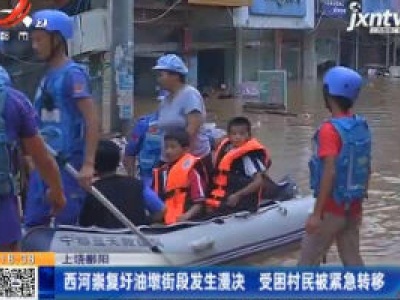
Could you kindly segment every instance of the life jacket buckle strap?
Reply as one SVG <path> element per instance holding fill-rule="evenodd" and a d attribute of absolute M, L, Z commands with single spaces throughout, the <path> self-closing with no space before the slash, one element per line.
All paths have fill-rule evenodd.
<path fill-rule="evenodd" d="M 186 187 L 184 188 L 178 188 L 168 191 L 163 194 L 163 198 L 166 199 L 170 198 L 174 196 L 179 193 L 184 193 L 188 192 L 188 188 Z"/>
<path fill-rule="evenodd" d="M 212 194 L 210 198 L 213 200 L 219 201 L 223 201 L 225 198 L 226 197 L 217 196 Z"/>

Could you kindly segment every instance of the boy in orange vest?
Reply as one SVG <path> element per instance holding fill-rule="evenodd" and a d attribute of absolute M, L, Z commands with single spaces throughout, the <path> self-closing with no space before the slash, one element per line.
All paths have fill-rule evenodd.
<path fill-rule="evenodd" d="M 215 170 L 213 179 L 211 192 L 206 202 L 208 212 L 214 215 L 222 215 L 245 210 L 254 212 L 258 209 L 264 178 L 270 165 L 269 152 L 259 141 L 252 137 L 251 132 L 251 123 L 246 117 L 235 117 L 228 124 L 228 138 L 221 142 L 215 154 L 214 168 Z"/>
<path fill-rule="evenodd" d="M 190 137 L 186 131 L 178 128 L 165 134 L 164 139 L 164 149 L 167 162 L 159 168 L 154 170 L 154 181 L 153 185 L 155 190 L 161 198 L 165 201 L 166 211 L 164 219 L 165 224 L 170 225 L 179 222 L 193 220 L 200 216 L 203 210 L 205 198 L 205 192 L 206 172 L 200 160 L 189 153 Z"/>

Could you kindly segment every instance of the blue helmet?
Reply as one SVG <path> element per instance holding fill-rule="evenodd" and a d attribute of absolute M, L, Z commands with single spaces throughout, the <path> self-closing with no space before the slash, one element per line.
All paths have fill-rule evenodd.
<path fill-rule="evenodd" d="M 11 79 L 7 71 L 1 66 L 0 67 L 0 82 L 1 82 L 5 85 L 10 86 L 11 84 Z"/>
<path fill-rule="evenodd" d="M 357 99 L 359 93 L 362 85 L 362 77 L 355 71 L 349 68 L 344 67 L 340 66 L 336 66 L 328 70 L 324 76 L 323 83 L 326 88 L 329 95 L 334 96 L 338 96 L 346 98 L 353 102 Z"/>
<path fill-rule="evenodd" d="M 56 32 L 60 33 L 65 40 L 67 40 L 73 37 L 73 19 L 63 12 L 58 10 L 50 9 L 44 9 L 46 10 L 41 10 L 34 13 L 32 17 L 32 22 L 31 27 L 34 31 L 36 29 L 40 30 L 44 30 L 50 32 Z"/>
<path fill-rule="evenodd" d="M 174 54 L 169 54 L 161 56 L 157 61 L 157 65 L 152 68 L 155 70 L 171 71 L 182 75 L 187 75 L 188 71 L 188 68 L 180 57 Z"/>

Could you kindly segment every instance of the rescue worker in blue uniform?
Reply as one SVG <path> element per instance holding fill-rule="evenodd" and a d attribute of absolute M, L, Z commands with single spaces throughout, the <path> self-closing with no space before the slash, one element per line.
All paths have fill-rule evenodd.
<path fill-rule="evenodd" d="M 362 213 L 362 201 L 366 198 L 371 168 L 371 134 L 367 122 L 362 116 L 353 114 L 351 110 L 359 94 L 362 84 L 362 77 L 352 69 L 336 66 L 326 72 L 323 82 L 323 88 L 325 103 L 332 117 L 323 122 L 313 138 L 314 152 L 309 164 L 310 168 L 310 182 L 316 201 L 314 209 L 306 223 L 306 234 L 303 240 L 299 264 L 308 266 L 319 265 L 323 257 L 335 241 L 337 246 L 340 258 L 345 266 L 359 266 L 364 264 L 360 252 L 360 228 Z"/>
<path fill-rule="evenodd" d="M 79 172 L 79 182 L 61 168 L 63 185 L 66 192 L 67 204 L 64 210 L 57 217 L 54 223 L 72 225 L 77 223 L 81 208 L 86 195 L 84 188 L 88 188 L 93 181 L 95 156 L 99 132 L 98 116 L 95 103 L 91 94 L 88 74 L 83 67 L 69 59 L 67 55 L 68 50 L 67 40 L 73 37 L 73 20 L 61 11 L 48 9 L 35 12 L 33 17 L 31 37 L 33 47 L 39 59 L 45 61 L 48 67 L 48 71 L 41 82 L 35 98 L 35 107 L 37 111 L 40 131 L 46 142 L 65 160 L 72 164 Z M 25 227 L 48 224 L 49 220 L 49 205 L 43 200 L 46 187 L 35 170 L 30 177 L 25 214 Z"/>
<path fill-rule="evenodd" d="M 22 93 L 12 87 L 11 81 L 9 76 L 5 69 L 0 66 L 0 252 L 7 251 L 20 251 L 18 243 L 22 236 L 20 212 L 18 202 L 17 177 L 21 163 L 20 150 L 31 156 L 33 162 L 35 163 L 40 174 L 49 187 L 47 191 L 46 198 L 42 201 L 49 201 L 49 205 L 53 207 L 52 213 L 53 215 L 62 210 L 66 201 L 62 187 L 61 178 L 57 164 L 48 152 L 42 138 L 39 134 L 35 118 L 35 112 L 29 99 Z"/>
<path fill-rule="evenodd" d="M 158 112 L 156 112 L 146 115 L 140 118 L 132 130 L 127 147 L 126 146 L 125 153 L 124 164 L 129 176 L 134 176 L 138 173 L 139 177 L 147 186 L 151 186 L 152 182 L 152 176 L 154 168 L 160 160 L 161 154 L 161 143 L 162 135 L 158 126 Z M 138 172 L 136 171 L 136 160 L 137 158 Z"/>

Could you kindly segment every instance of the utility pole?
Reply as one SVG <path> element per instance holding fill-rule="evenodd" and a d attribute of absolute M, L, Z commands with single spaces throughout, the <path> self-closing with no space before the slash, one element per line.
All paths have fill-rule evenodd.
<path fill-rule="evenodd" d="M 114 132 L 118 131 L 124 133 L 127 131 L 133 118 L 134 106 L 134 41 L 134 0 L 109 0 L 109 4 L 111 23 L 110 21 L 111 45 L 111 68 L 112 72 L 111 79 L 111 110 L 110 115 L 111 131 Z"/>
<path fill-rule="evenodd" d="M 243 30 L 240 26 L 239 28 L 236 28 L 236 48 L 235 69 L 235 84 L 237 87 L 242 83 L 243 79 Z"/>
<path fill-rule="evenodd" d="M 392 58 L 393 62 L 392 61 L 393 65 L 393 66 L 397 66 L 397 54 L 398 40 L 397 36 L 394 36 L 393 41 L 393 60 Z"/>
<path fill-rule="evenodd" d="M 341 31 L 339 28 L 337 31 L 337 52 L 336 65 L 340 65 L 341 63 Z"/>
<path fill-rule="evenodd" d="M 390 65 L 390 36 L 391 35 L 387 34 L 386 39 L 386 67 L 388 68 Z"/>

